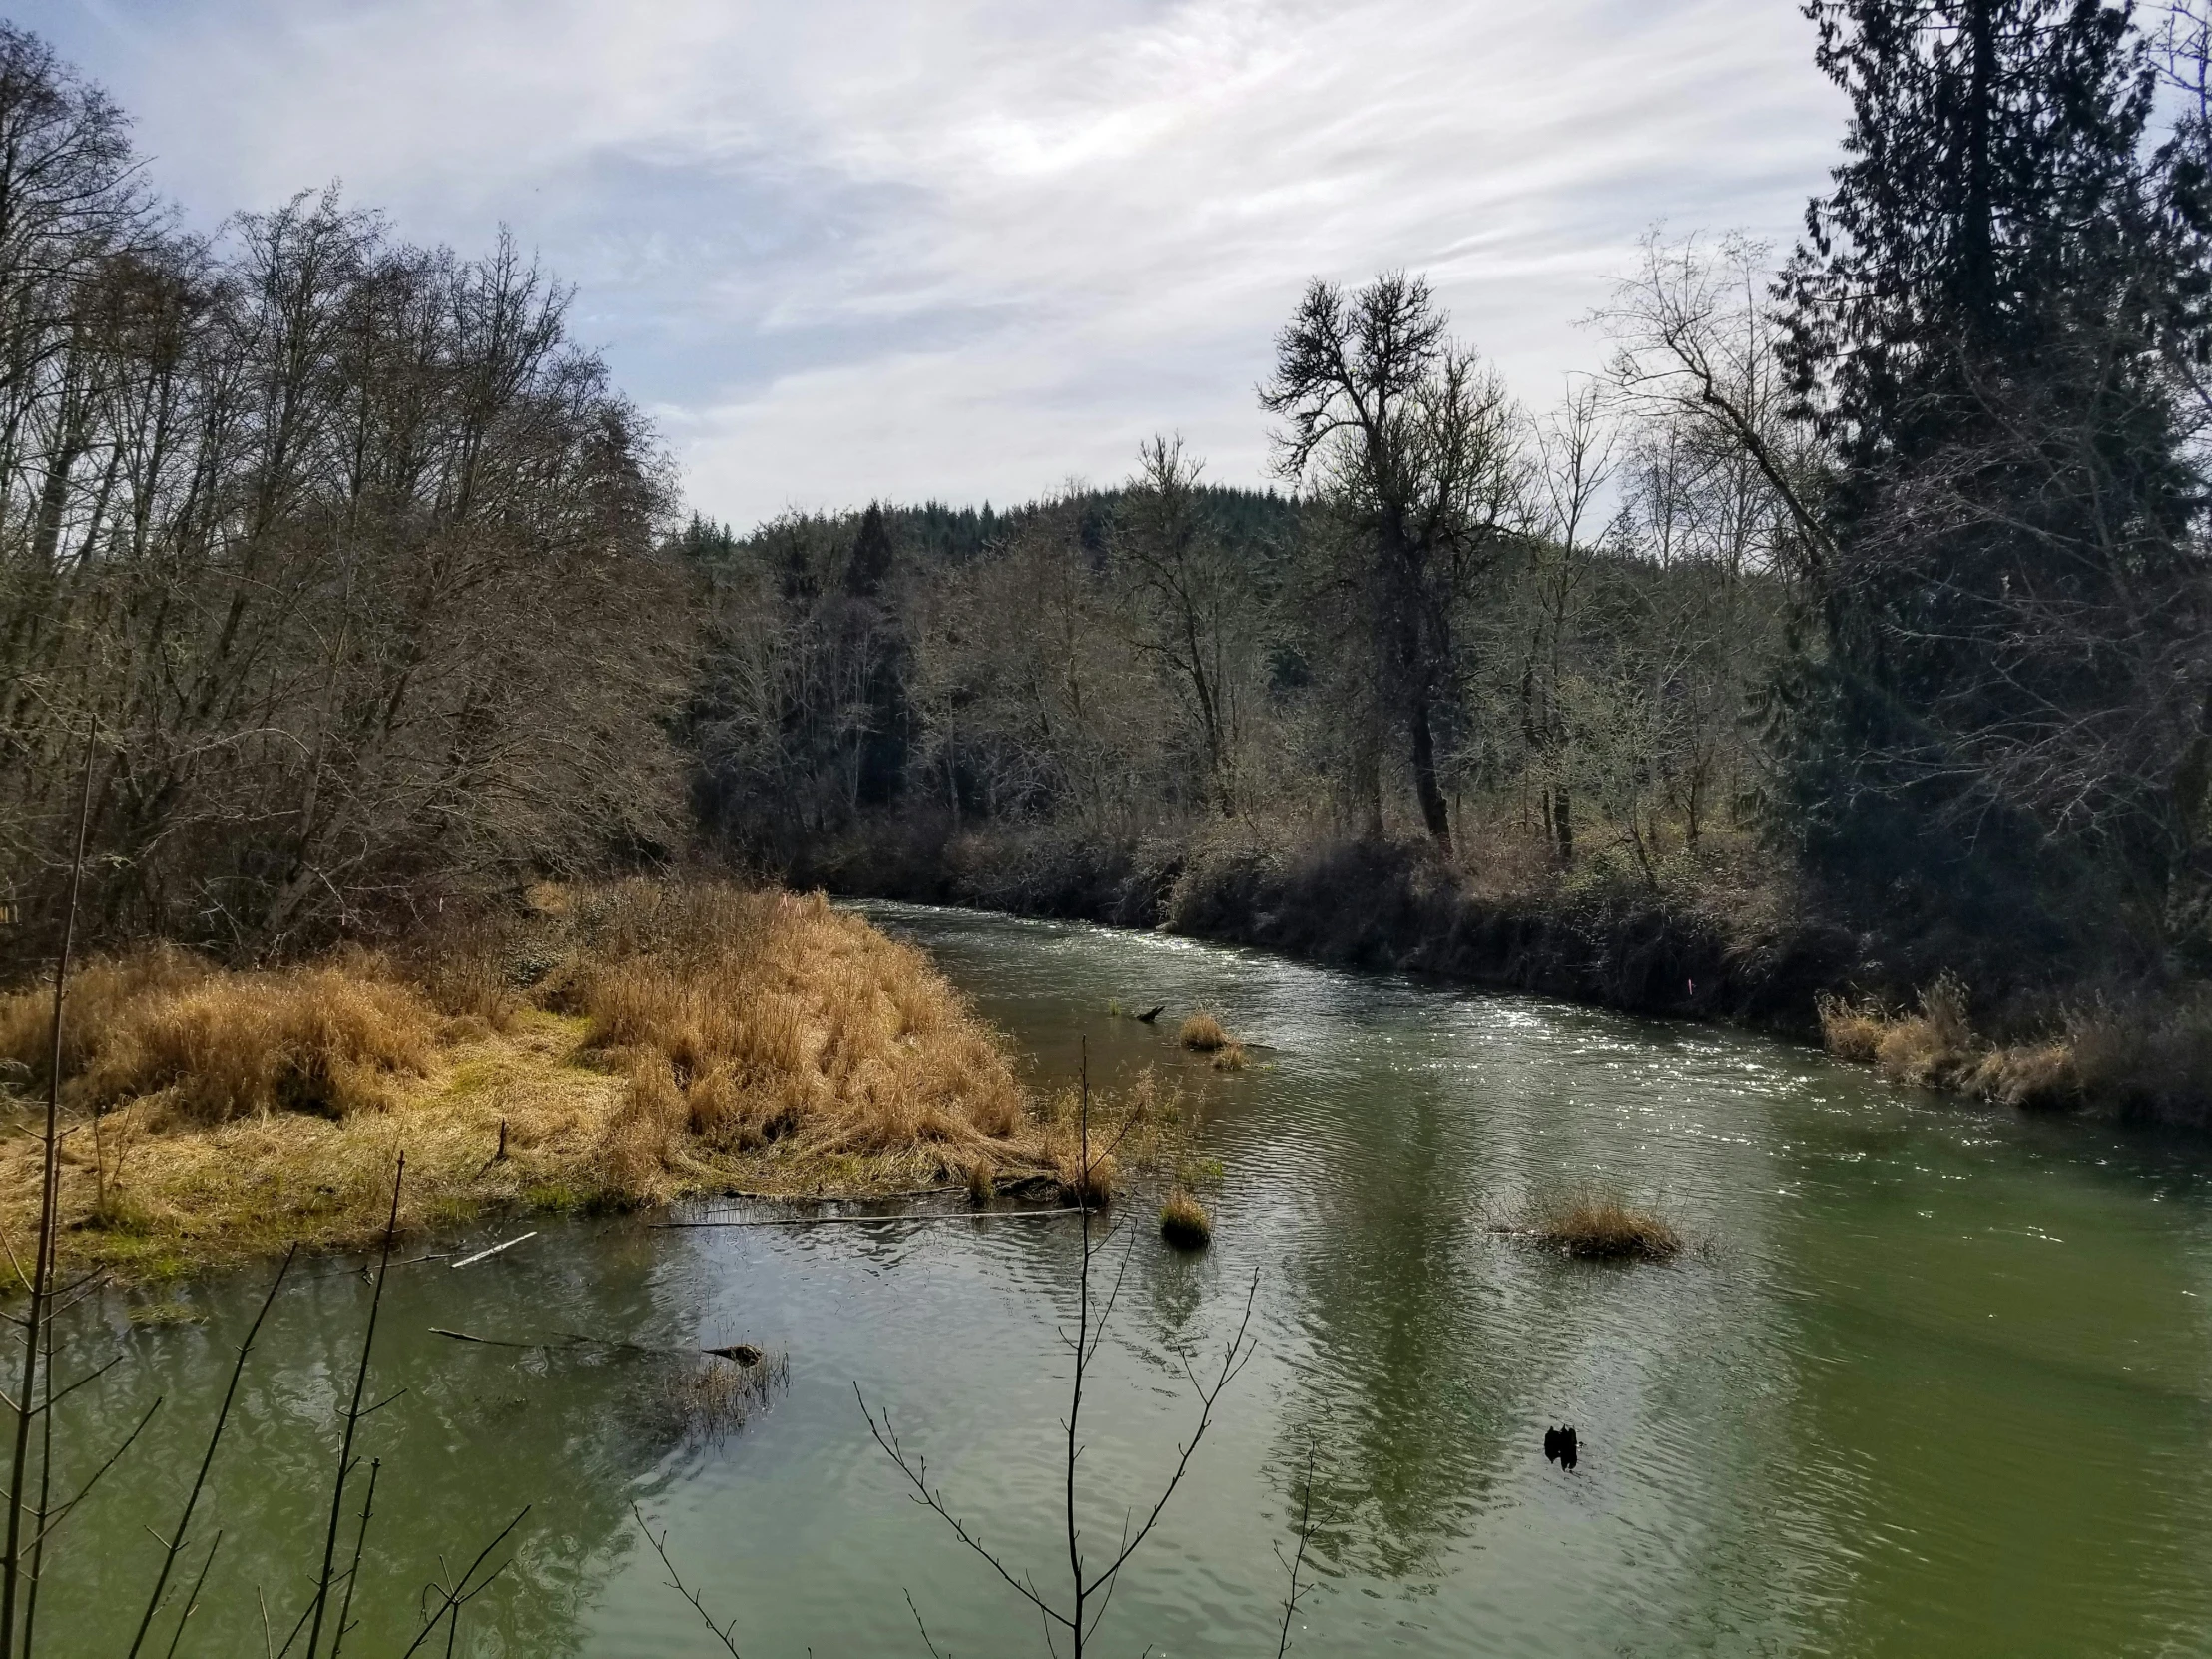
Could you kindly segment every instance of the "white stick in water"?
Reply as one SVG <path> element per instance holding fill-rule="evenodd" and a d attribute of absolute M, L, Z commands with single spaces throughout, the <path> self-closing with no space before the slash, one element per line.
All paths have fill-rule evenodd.
<path fill-rule="evenodd" d="M 455 1269 L 464 1268 L 475 1263 L 496 1255 L 538 1235 L 535 1230 L 518 1237 L 455 1261 L 449 1265 Z"/>

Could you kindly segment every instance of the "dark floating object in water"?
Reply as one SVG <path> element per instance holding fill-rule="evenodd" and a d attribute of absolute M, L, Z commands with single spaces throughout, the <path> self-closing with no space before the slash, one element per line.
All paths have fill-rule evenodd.
<path fill-rule="evenodd" d="M 759 1364 L 763 1357 L 762 1350 L 752 1345 L 742 1344 L 706 1348 L 702 1352 L 707 1355 L 728 1359 L 742 1366 L 751 1367 Z"/>
<path fill-rule="evenodd" d="M 1153 1007 L 1148 1011 L 1140 1013 L 1133 1016 L 1141 1023 L 1151 1024 L 1156 1021 L 1165 1008 L 1165 1003 Z"/>
<path fill-rule="evenodd" d="M 1566 1471 L 1572 1472 L 1576 1466 L 1578 1449 L 1576 1430 L 1572 1424 L 1563 1427 L 1547 1429 L 1544 1436 L 1544 1454 L 1548 1460 L 1558 1461 Z"/>

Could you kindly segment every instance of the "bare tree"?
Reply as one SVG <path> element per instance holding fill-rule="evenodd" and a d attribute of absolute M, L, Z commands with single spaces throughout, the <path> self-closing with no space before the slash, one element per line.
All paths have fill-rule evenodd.
<path fill-rule="evenodd" d="M 1448 851 L 1451 830 L 1438 766 L 1437 717 L 1455 698 L 1460 667 L 1451 630 L 1454 609 L 1491 565 L 1509 530 L 1518 492 L 1515 422 L 1502 382 L 1447 336 L 1448 322 L 1422 279 L 1391 273 L 1348 296 L 1334 284 L 1314 281 L 1277 341 L 1277 371 L 1261 393 L 1262 406 L 1285 422 L 1276 437 L 1281 474 L 1324 495 L 1358 531 L 1359 567 L 1348 579 L 1364 592 L 1376 682 L 1407 741 L 1414 793 L 1428 836 Z M 1382 833 L 1380 772 L 1368 763 L 1362 771 L 1373 783 L 1366 824 L 1370 836 Z"/>
<path fill-rule="evenodd" d="M 1121 511 L 1113 544 L 1119 576 L 1133 592 L 1130 638 L 1165 674 L 1195 734 L 1212 803 L 1224 817 L 1236 815 L 1240 800 L 1240 763 L 1251 710 L 1258 697 L 1258 617 L 1263 597 L 1255 592 L 1250 568 L 1242 568 L 1204 518 L 1197 487 L 1204 465 L 1185 457 L 1180 440 L 1157 436 L 1143 445 L 1140 470 Z"/>

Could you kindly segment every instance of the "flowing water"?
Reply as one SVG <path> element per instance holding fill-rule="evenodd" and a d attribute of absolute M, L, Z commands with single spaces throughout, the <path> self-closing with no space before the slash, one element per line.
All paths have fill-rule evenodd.
<path fill-rule="evenodd" d="M 1085 1548 L 1096 1565 L 1167 1476 L 1197 1412 L 1182 1366 L 1214 1363 L 1250 1293 L 1258 1357 L 1231 1384 L 1185 1480 L 1106 1611 L 1100 1653 L 1273 1654 L 1310 1457 L 1316 1511 L 1292 1651 L 1450 1654 L 2212 1654 L 2212 1152 L 2202 1143 L 2013 1115 L 1891 1089 L 1808 1051 L 1747 1035 L 1322 969 L 1184 940 L 884 905 L 877 920 L 924 943 L 1050 1085 L 1072 1077 L 1083 1037 L 1102 1082 L 1154 1065 L 1199 1108 L 1199 1145 L 1223 1165 L 1210 1253 L 1168 1252 L 1135 1193 L 1097 1278 L 1127 1272 L 1083 1409 Z M 400 1654 L 421 1622 L 425 1585 L 467 1563 L 526 1504 L 515 1564 L 465 1610 L 457 1653 L 670 1656 L 726 1653 L 640 1536 L 633 1503 L 746 1657 L 928 1653 L 974 1659 L 1044 1651 L 1039 1617 L 907 1491 L 862 1418 L 855 1383 L 989 1546 L 1051 1596 L 1065 1579 L 1063 1415 L 1081 1235 L 1065 1217 L 911 1225 L 654 1230 L 638 1219 L 541 1223 L 537 1239 L 459 1272 L 434 1261 L 393 1270 L 378 1332 L 362 1452 L 381 1461 L 347 1654 Z M 357 1265 L 318 1259 L 297 1269 L 257 1350 L 184 1569 L 222 1541 L 178 1653 L 227 1657 L 280 1650 L 324 1547 L 329 1462 L 368 1299 Z M 188 1289 L 206 1324 L 135 1329 L 118 1293 L 76 1316 L 63 1376 L 122 1349 L 126 1361 L 62 1406 L 66 1465 L 81 1473 L 156 1394 L 168 1401 L 126 1459 L 59 1536 L 37 1617 L 48 1657 L 123 1653 L 239 1339 L 268 1278 L 263 1271 Z M 566 1331 L 655 1347 L 751 1341 L 788 1357 L 789 1382 L 736 1433 L 690 1433 L 669 1402 L 673 1363 L 649 1352 L 463 1344 L 431 1327 L 539 1345 Z M 1666 1211 L 1695 1246 L 1667 1267 L 1574 1263 L 1485 1225 L 1534 1195 L 1604 1186 Z M 1220 1079 L 1175 1049 L 1172 1019 L 1201 1003 L 1258 1046 L 1259 1069 Z M 1574 1473 L 1544 1460 L 1544 1428 L 1571 1420 L 1581 1436 Z M 1112 1001 L 1170 1009 L 1157 1028 L 1106 1016 Z"/>

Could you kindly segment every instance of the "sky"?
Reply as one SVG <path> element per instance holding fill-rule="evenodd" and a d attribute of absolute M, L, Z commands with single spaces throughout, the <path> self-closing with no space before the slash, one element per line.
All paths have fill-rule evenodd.
<path fill-rule="evenodd" d="M 1147 435 L 1177 433 L 1222 484 L 1269 483 L 1268 421 L 1256 402 L 1277 332 L 1311 278 L 1356 284 L 1386 269 L 1425 273 L 1462 338 L 1485 352 L 1532 407 L 1550 404 L 1606 354 L 1588 321 L 1647 234 L 1746 232 L 1786 248 L 1836 158 L 1844 106 L 1811 64 L 1812 30 L 1793 0 L 17 0 L 11 19 L 42 34 L 132 113 L 153 180 L 201 227 L 335 181 L 407 239 L 482 251 L 504 226 L 576 289 L 571 328 L 649 415 L 681 468 L 690 505 L 743 528 L 775 515 L 891 500 L 1007 503 L 1127 476 Z"/>

